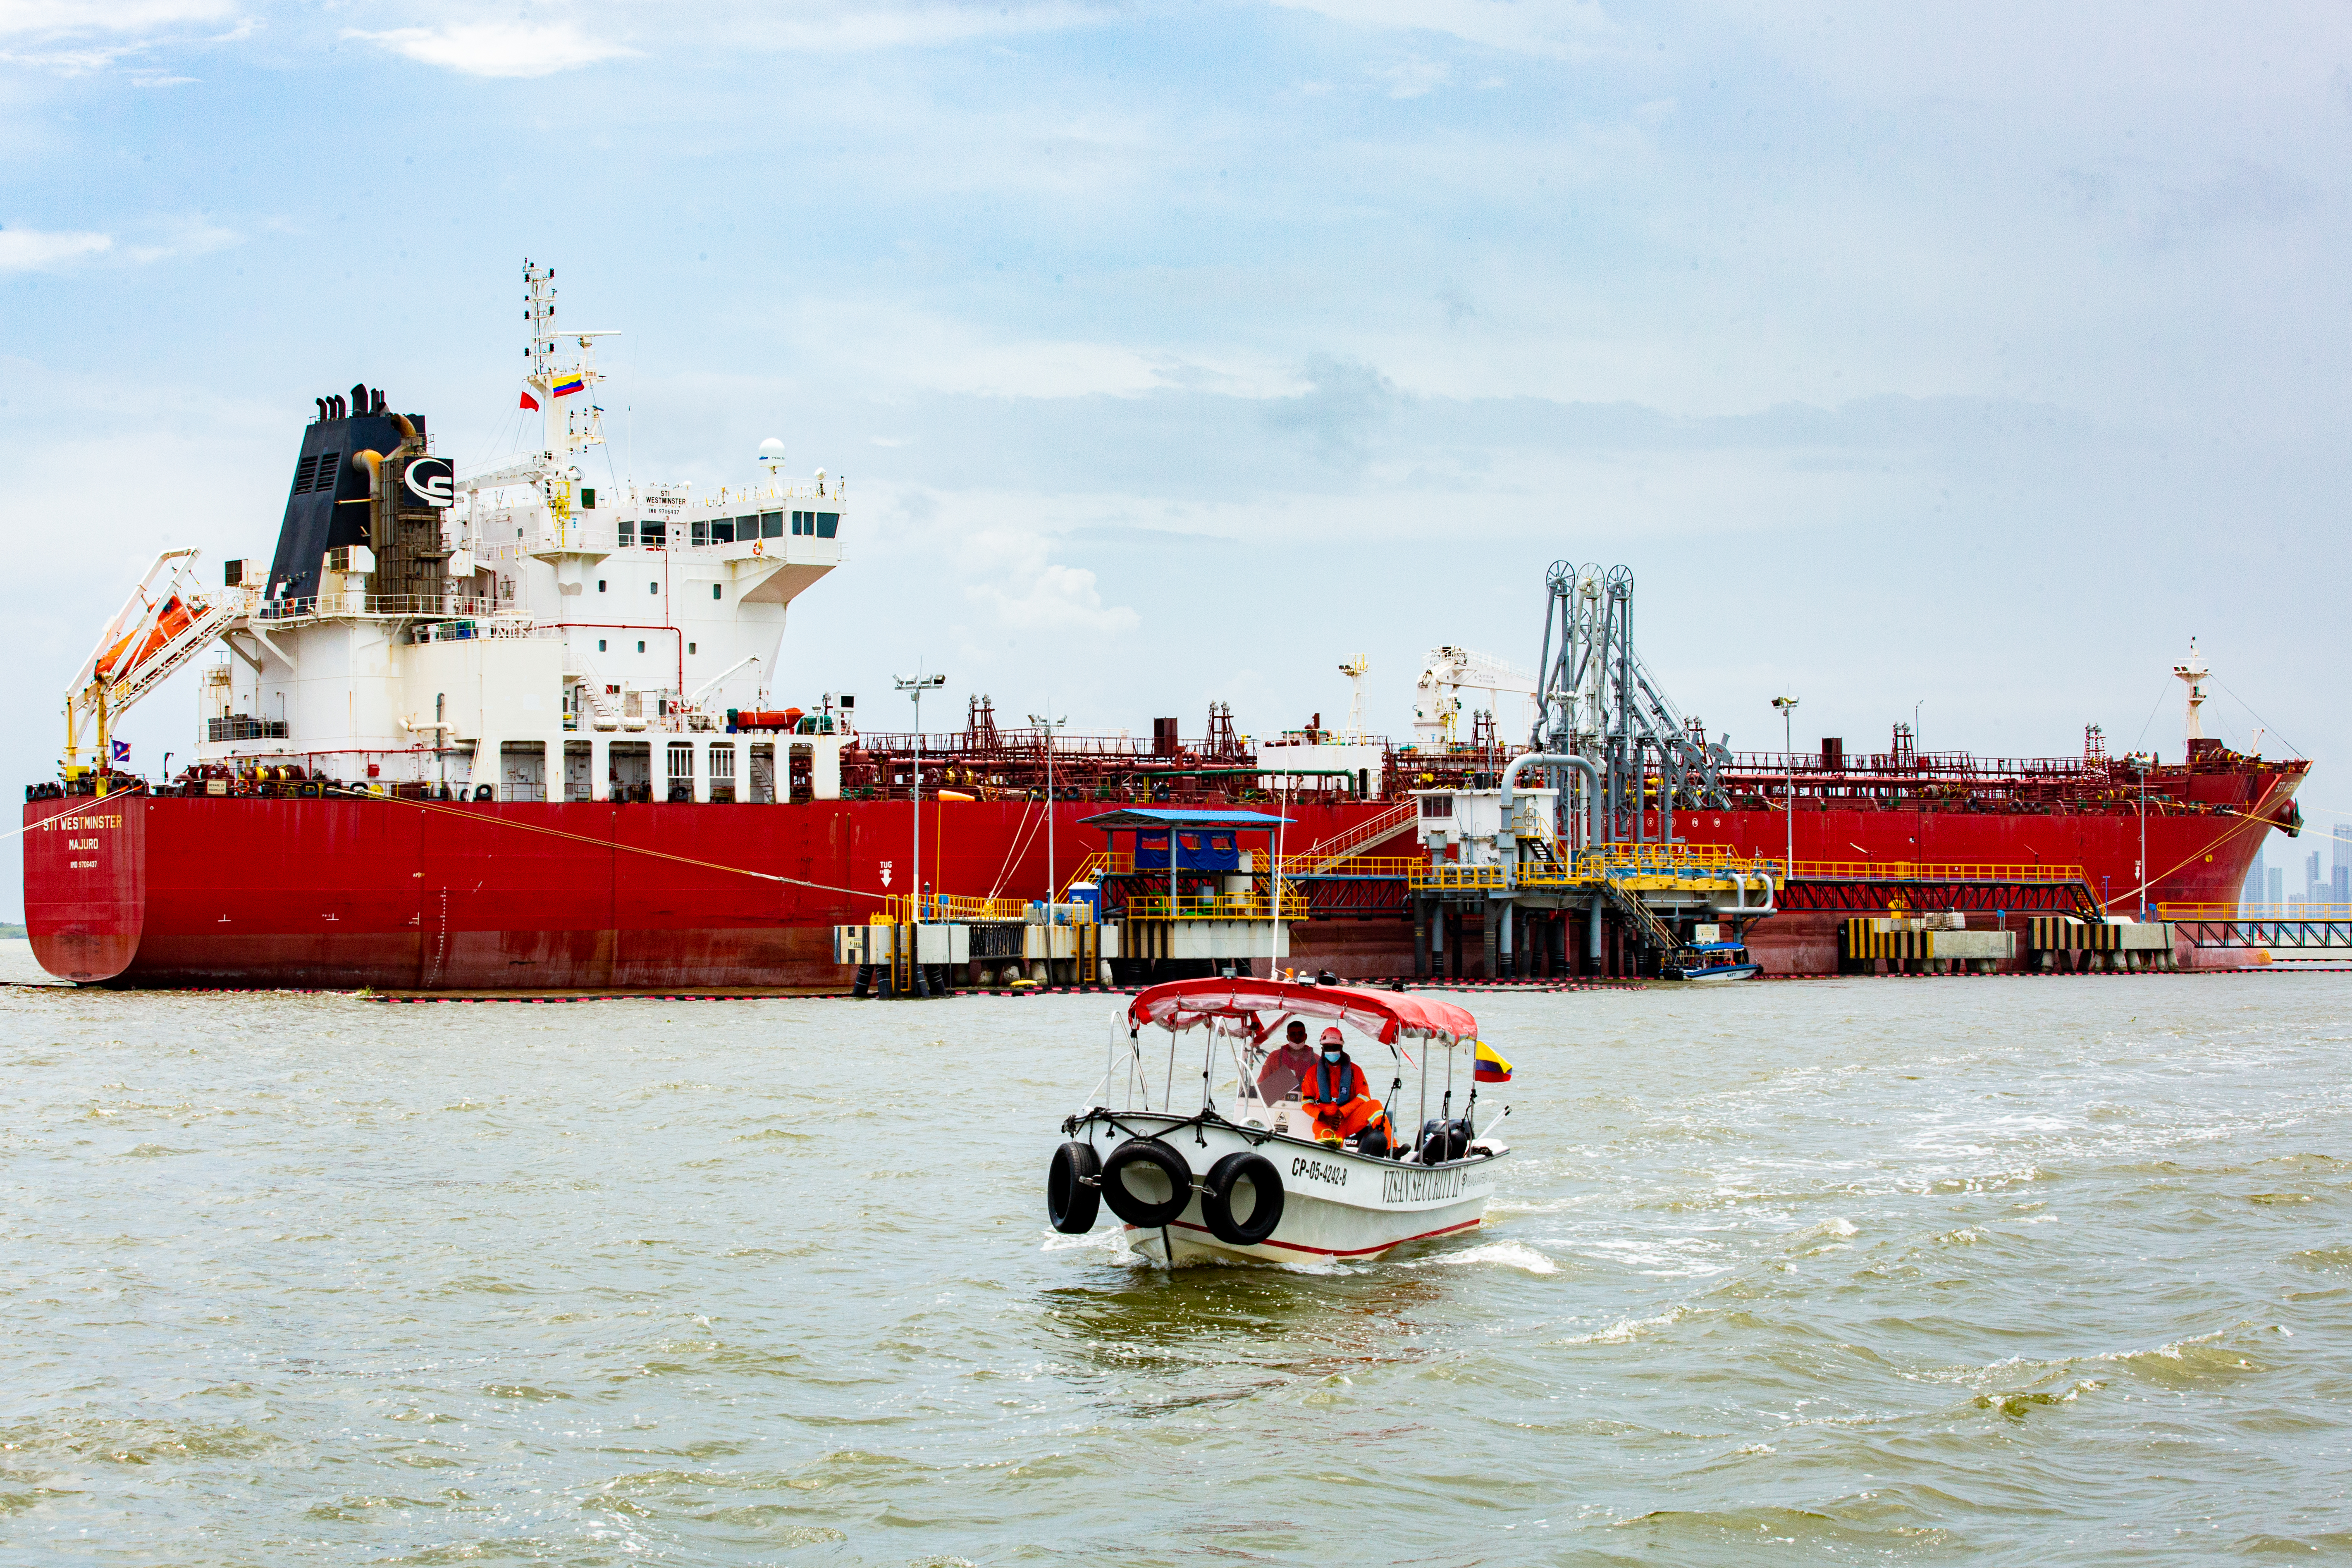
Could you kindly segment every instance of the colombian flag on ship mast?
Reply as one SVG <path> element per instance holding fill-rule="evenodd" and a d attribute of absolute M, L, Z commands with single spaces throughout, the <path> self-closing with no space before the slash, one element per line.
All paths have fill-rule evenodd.
<path fill-rule="evenodd" d="M 583 392 L 585 387 L 584 375 L 574 374 L 557 379 L 550 387 L 551 395 L 558 399 Z"/>
<path fill-rule="evenodd" d="M 1474 1075 L 1476 1081 L 1491 1083 L 1508 1082 L 1512 1077 L 1512 1066 L 1481 1040 L 1475 1043 Z"/>

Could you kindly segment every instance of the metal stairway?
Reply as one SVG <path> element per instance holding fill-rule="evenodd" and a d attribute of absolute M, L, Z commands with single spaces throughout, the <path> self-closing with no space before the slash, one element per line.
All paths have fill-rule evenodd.
<path fill-rule="evenodd" d="M 1640 932 L 1644 942 L 1654 950 L 1662 952 L 1672 952 L 1685 945 L 1683 940 L 1662 922 L 1635 892 L 1620 887 L 1614 879 L 1603 878 L 1599 883 L 1601 889 L 1623 917 Z"/>
<path fill-rule="evenodd" d="M 1419 808 L 1417 798 L 1410 796 L 1339 835 L 1312 846 L 1301 855 L 1286 857 L 1286 876 L 1312 876 L 1324 874 L 1410 826 L 1416 819 Z"/>

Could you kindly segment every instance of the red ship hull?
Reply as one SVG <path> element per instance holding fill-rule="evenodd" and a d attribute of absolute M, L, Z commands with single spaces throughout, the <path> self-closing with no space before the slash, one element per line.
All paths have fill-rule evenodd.
<path fill-rule="evenodd" d="M 842 989 L 851 972 L 833 963 L 832 925 L 865 922 L 885 894 L 912 891 L 912 816 L 906 801 L 779 805 L 443 804 L 387 800 L 160 798 L 130 793 L 97 800 L 30 802 L 24 810 L 27 925 L 38 962 L 63 979 L 147 986 L 645 992 L 695 988 Z M 1049 884 L 1043 804 L 925 801 L 922 879 L 940 891 L 1042 899 Z M 1076 823 L 1106 807 L 1075 802 L 1055 806 L 1054 857 L 1061 878 L 1104 839 Z M 1383 809 L 1376 804 L 1289 808 L 1298 846 L 1335 837 Z"/>
<path fill-rule="evenodd" d="M 1799 811 L 1793 816 L 1794 858 L 1797 862 L 1913 862 L 1938 866 L 2081 868 L 2093 893 L 2118 918 L 2139 917 L 2143 821 L 2135 814 L 2013 815 L 1888 811 Z M 2273 828 L 2265 822 L 2237 816 L 2151 816 L 2145 819 L 2147 919 L 2157 919 L 2160 903 L 2236 903 L 2256 854 Z M 1837 971 L 1837 931 L 1846 914 L 1791 910 L 1758 923 L 1749 931 L 1749 951 L 1769 973 L 1824 973 Z M 1677 818 L 1677 828 L 1696 842 L 1719 842 L 1778 859 L 1787 855 L 1792 823 L 1785 812 L 1702 812 Z M 2001 922 L 1999 915 L 1977 913 L 1969 923 L 1987 930 Z"/>
<path fill-rule="evenodd" d="M 129 985 L 642 992 L 697 988 L 841 989 L 849 973 L 832 962 L 830 926 L 864 921 L 885 893 L 908 891 L 913 856 L 906 802 L 832 802 L 811 805 L 488 805 L 334 800 L 153 798 L 133 794 L 26 805 L 25 864 L 28 924 L 37 959 L 61 978 Z M 2013 814 L 1799 810 L 1794 824 L 1797 859 L 2082 867 L 2095 893 L 2136 913 L 2142 823 L 2130 814 Z M 1048 884 L 1044 806 L 1036 804 L 952 801 L 924 805 L 924 881 L 955 892 L 1042 897 Z M 2268 826 L 2241 816 L 2150 816 L 2146 822 L 2150 903 L 2234 901 Z M 1352 977 L 1411 973 L 1411 926 L 1383 916 L 1306 922 L 1293 931 L 1295 960 Z M 1834 971 L 1836 915 L 1790 911 L 1754 927 L 1751 949 L 1776 973 Z M 1677 836 L 1778 858 L 1786 849 L 1790 819 L 1776 810 L 1679 814 Z M 1380 803 L 1291 807 L 1297 845 L 1332 838 L 1383 809 Z M 1103 840 L 1077 822 L 1103 807 L 1068 803 L 1056 808 L 1055 858 L 1061 876 Z"/>

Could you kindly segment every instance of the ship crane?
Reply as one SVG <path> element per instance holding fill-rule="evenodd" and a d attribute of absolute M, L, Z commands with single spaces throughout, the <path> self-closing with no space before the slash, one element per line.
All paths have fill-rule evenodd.
<path fill-rule="evenodd" d="M 747 666 L 758 666 L 761 661 L 755 653 L 743 657 L 710 679 L 687 698 L 684 706 L 689 713 L 699 713 L 704 700 L 725 681 Z"/>
<path fill-rule="evenodd" d="M 254 606 L 256 592 L 237 586 L 215 593 L 199 587 L 194 570 L 199 552 L 192 548 L 162 552 L 105 628 L 67 689 L 65 703 L 67 733 L 62 776 L 70 782 L 85 775 L 79 757 L 86 736 L 92 746 L 97 773 L 102 778 L 110 766 L 110 729 L 135 704 L 205 649 Z"/>
<path fill-rule="evenodd" d="M 1503 693 L 1516 693 L 1525 700 L 1527 712 L 1518 728 L 1524 731 L 1535 716 L 1535 681 L 1531 675 L 1498 657 L 1459 647 L 1443 646 L 1431 651 L 1415 686 L 1414 730 L 1418 745 L 1441 745 L 1454 742 L 1462 705 L 1459 694 L 1464 689 L 1486 692 L 1496 708 Z"/>

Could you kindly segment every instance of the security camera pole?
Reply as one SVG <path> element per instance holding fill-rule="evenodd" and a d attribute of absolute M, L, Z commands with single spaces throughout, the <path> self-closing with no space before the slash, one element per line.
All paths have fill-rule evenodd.
<path fill-rule="evenodd" d="M 1048 882 L 1046 900 L 1049 906 L 1055 902 L 1060 889 L 1055 876 L 1054 822 L 1055 795 L 1053 784 L 1053 762 L 1057 731 L 1066 723 L 1066 716 L 1050 719 L 1033 713 L 1028 716 L 1030 723 L 1041 728 L 1045 731 L 1048 853 Z"/>
<path fill-rule="evenodd" d="M 945 674 L 924 675 L 919 672 L 915 678 L 895 678 L 895 689 L 910 693 L 914 706 L 915 726 L 913 771 L 911 776 L 914 826 L 913 869 L 911 888 L 915 901 L 915 924 L 923 922 L 928 901 L 924 896 L 920 869 L 921 861 L 919 808 L 920 788 L 920 746 L 922 736 L 920 719 L 920 699 L 926 690 L 944 686 Z"/>
<path fill-rule="evenodd" d="M 1782 714 L 1784 721 L 1784 751 L 1788 773 L 1786 801 L 1787 815 L 1787 859 L 1783 877 L 1793 879 L 1793 835 L 1794 760 L 1792 736 L 1792 714 L 1801 700 L 1791 696 L 1772 698 L 1771 705 Z"/>

